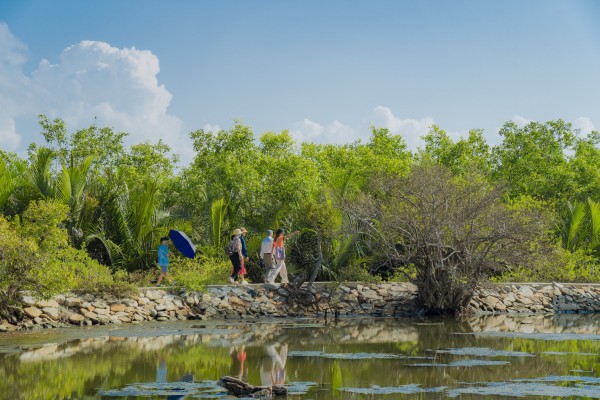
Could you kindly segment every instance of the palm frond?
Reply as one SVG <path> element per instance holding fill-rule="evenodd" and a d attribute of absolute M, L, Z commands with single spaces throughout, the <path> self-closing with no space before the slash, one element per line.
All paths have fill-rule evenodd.
<path fill-rule="evenodd" d="M 588 206 L 585 202 L 581 202 L 576 205 L 573 209 L 568 223 L 567 236 L 567 241 L 566 246 L 568 250 L 573 250 L 577 247 L 578 243 L 581 239 L 583 232 L 583 228 L 587 219 L 588 213 Z"/>
<path fill-rule="evenodd" d="M 212 244 L 215 249 L 220 249 L 222 245 L 222 230 L 226 212 L 227 208 L 227 205 L 223 197 L 219 199 L 213 201 L 211 205 L 211 224 Z"/>

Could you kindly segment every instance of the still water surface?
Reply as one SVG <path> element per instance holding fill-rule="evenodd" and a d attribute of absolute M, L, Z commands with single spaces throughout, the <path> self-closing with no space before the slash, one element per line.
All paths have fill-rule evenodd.
<path fill-rule="evenodd" d="M 237 376 L 254 385 L 286 384 L 290 391 L 289 399 L 507 399 L 524 398 L 600 399 L 600 315 L 563 315 L 550 317 L 482 317 L 464 321 L 425 319 L 346 319 L 335 322 L 304 320 L 281 320 L 256 322 L 208 323 L 188 322 L 120 327 L 91 327 L 12 335 L 0 335 L 0 399 L 225 399 L 230 398 L 215 383 L 223 375 Z"/>

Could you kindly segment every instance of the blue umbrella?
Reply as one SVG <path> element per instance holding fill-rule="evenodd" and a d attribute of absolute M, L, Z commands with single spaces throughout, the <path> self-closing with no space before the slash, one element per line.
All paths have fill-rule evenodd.
<path fill-rule="evenodd" d="M 169 236 L 175 247 L 178 250 L 186 257 L 194 259 L 195 255 L 196 247 L 189 238 L 184 232 L 172 229 L 169 233 Z"/>

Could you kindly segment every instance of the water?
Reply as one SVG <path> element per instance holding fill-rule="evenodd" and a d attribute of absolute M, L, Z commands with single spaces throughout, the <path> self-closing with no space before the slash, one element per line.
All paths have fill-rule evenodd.
<path fill-rule="evenodd" d="M 508 399 L 525 398 L 600 399 L 600 315 L 563 315 L 552 317 L 496 317 L 474 318 L 466 321 L 409 319 L 345 319 L 337 322 L 280 320 L 257 322 L 208 323 L 188 322 L 132 326 L 77 328 L 0 336 L 0 399 L 230 399 L 215 383 L 222 375 L 238 376 L 254 385 L 277 383 L 288 386 L 290 399 Z"/>

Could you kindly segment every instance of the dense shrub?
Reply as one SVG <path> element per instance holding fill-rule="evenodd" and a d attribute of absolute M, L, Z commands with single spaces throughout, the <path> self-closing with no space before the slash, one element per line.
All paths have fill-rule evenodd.
<path fill-rule="evenodd" d="M 502 275 L 493 279 L 494 281 L 507 282 L 575 282 L 600 283 L 600 267 L 595 256 L 586 253 L 583 249 L 572 252 L 564 249 L 557 244 L 556 248 L 551 251 L 550 257 L 540 255 L 535 264 L 527 267 L 523 266 L 514 268 Z"/>
<path fill-rule="evenodd" d="M 201 256 L 192 259 L 175 257 L 170 261 L 169 271 L 173 280 L 177 286 L 181 286 L 189 290 L 196 291 L 203 291 L 209 285 L 226 283 L 231 270 L 231 264 L 223 260 Z"/>
<path fill-rule="evenodd" d="M 69 237 L 63 225 L 68 215 L 68 206 L 54 202 L 33 201 L 23 214 L 21 220 L 9 221 L 0 215 L 0 297 L 4 304 L 13 304 L 18 300 L 20 291 L 26 290 L 37 296 L 46 298 L 69 289 L 95 293 L 129 294 L 133 290 L 132 286 L 126 283 L 119 274 L 113 275 L 108 267 L 102 265 L 90 258 L 85 249 L 76 249 L 69 244 Z"/>

